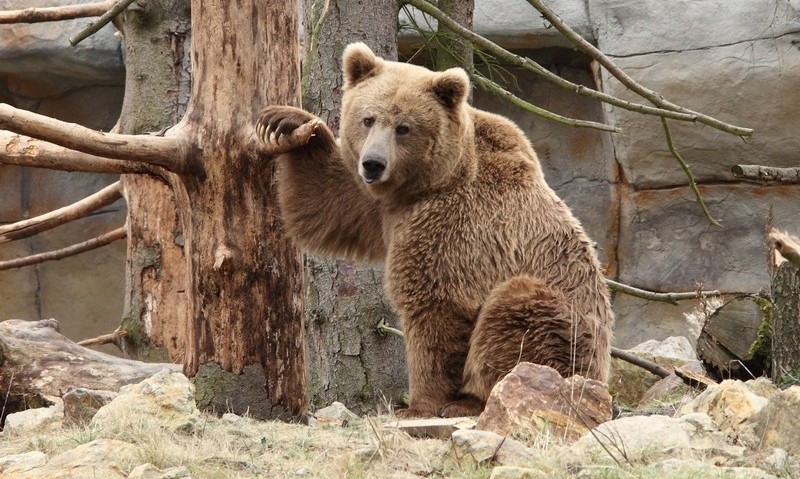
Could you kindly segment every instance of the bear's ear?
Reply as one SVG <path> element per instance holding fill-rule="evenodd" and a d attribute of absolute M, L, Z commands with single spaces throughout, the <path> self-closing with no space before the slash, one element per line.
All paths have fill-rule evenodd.
<path fill-rule="evenodd" d="M 470 84 L 469 79 L 465 71 L 460 68 L 452 68 L 436 74 L 432 82 L 432 91 L 443 105 L 447 108 L 452 108 L 465 101 L 470 89 Z"/>
<path fill-rule="evenodd" d="M 370 48 L 364 43 L 359 42 L 348 45 L 345 49 L 343 55 L 344 88 L 347 89 L 352 87 L 364 80 L 377 74 L 381 60 L 377 58 Z"/>

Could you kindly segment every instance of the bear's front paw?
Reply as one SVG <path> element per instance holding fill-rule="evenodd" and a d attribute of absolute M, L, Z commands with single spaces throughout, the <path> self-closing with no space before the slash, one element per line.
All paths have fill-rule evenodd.
<path fill-rule="evenodd" d="M 323 121 L 302 109 L 286 106 L 269 106 L 261 112 L 256 123 L 256 134 L 258 139 L 264 146 L 267 153 L 272 155 L 284 153 L 303 146 L 307 145 L 320 127 L 324 127 Z"/>

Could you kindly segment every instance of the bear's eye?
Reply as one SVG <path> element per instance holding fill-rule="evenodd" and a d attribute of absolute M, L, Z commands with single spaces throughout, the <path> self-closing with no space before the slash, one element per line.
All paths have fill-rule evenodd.
<path fill-rule="evenodd" d="M 365 117 L 363 120 L 363 124 L 368 128 L 374 125 L 375 119 L 374 117 Z"/>
<path fill-rule="evenodd" d="M 406 135 L 410 132 L 410 128 L 406 125 L 398 125 L 395 129 L 396 134 L 399 135 Z"/>

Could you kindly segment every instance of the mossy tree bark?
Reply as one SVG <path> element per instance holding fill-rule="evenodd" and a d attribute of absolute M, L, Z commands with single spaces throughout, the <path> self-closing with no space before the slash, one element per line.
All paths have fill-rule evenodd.
<path fill-rule="evenodd" d="M 384 295 L 382 266 L 371 267 L 344 260 L 309 257 L 307 261 L 308 289 L 306 318 L 311 401 L 319 407 L 338 400 L 356 411 L 374 411 L 384 398 L 397 401 L 407 388 L 404 345 L 400 338 L 380 335 L 375 328 L 382 321 L 397 328 L 398 320 Z M 396 0 L 326 2 L 322 0 L 304 0 L 306 47 L 303 74 L 303 107 L 321 117 L 338 134 L 342 90 L 341 57 L 344 49 L 350 42 L 363 41 L 383 58 L 397 59 L 397 22 L 398 4 Z"/>

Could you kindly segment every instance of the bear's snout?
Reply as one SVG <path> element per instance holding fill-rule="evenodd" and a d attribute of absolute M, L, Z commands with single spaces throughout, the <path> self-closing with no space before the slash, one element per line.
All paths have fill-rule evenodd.
<path fill-rule="evenodd" d="M 364 157 L 361 162 L 361 175 L 365 181 L 368 184 L 380 179 L 385 171 L 387 163 L 385 158 L 374 154 L 371 154 Z"/>

